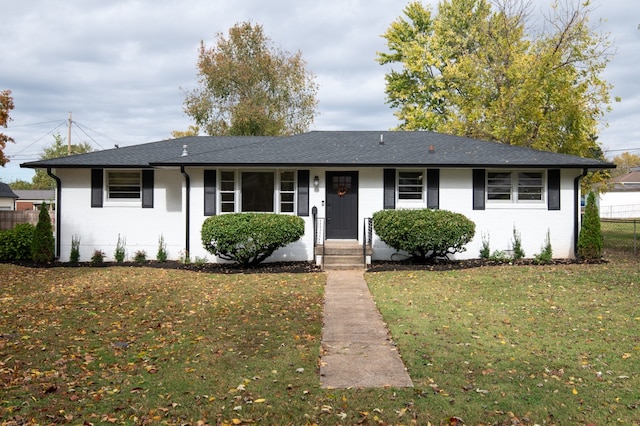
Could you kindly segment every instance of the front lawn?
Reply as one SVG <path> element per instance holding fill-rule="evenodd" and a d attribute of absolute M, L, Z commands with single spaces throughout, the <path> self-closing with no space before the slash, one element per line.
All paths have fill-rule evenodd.
<path fill-rule="evenodd" d="M 414 271 L 366 273 L 367 279 L 413 379 L 414 389 L 325 390 L 319 387 L 318 366 L 321 333 L 324 274 L 221 274 L 139 267 L 77 268 L 40 269 L 0 264 L 0 419 L 6 424 L 324 424 L 449 424 L 457 418 L 468 424 L 586 424 L 632 424 L 640 418 L 640 333 L 639 272 L 635 262 L 592 265 L 486 267 L 444 272 Z"/>
<path fill-rule="evenodd" d="M 416 397 L 409 409 L 416 414 L 426 411 L 460 417 L 468 424 L 508 423 L 509 419 L 527 424 L 636 424 L 640 418 L 640 274 L 637 263 L 612 263 L 595 265 L 488 267 L 446 272 L 409 271 L 371 274 L 367 279 L 383 316 L 386 320 L 416 387 Z"/>

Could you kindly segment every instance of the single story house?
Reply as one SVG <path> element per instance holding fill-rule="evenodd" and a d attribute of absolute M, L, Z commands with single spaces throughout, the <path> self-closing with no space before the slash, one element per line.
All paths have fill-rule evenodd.
<path fill-rule="evenodd" d="M 46 203 L 49 209 L 52 210 L 55 208 L 55 190 L 14 190 L 14 192 L 18 197 L 14 203 L 14 210 L 19 211 L 23 211 L 40 210 L 41 204 Z"/>
<path fill-rule="evenodd" d="M 314 131 L 287 137 L 217 137 L 201 136 L 167 140 L 21 164 L 22 167 L 47 169 L 56 181 L 57 253 L 61 261 L 68 260 L 73 236 L 80 238 L 81 259 L 88 260 L 95 250 L 102 250 L 111 259 L 120 236 L 125 241 L 129 258 L 142 249 L 153 259 L 162 236 L 170 258 L 176 259 L 185 254 L 214 262 L 221 262 L 203 249 L 200 236 L 201 225 L 208 216 L 236 212 L 271 212 L 301 216 L 305 221 L 305 235 L 298 241 L 275 252 L 270 261 L 311 261 L 315 259 L 314 245 L 330 240 L 347 240 L 370 244 L 373 260 L 389 259 L 396 252 L 368 231 L 372 213 L 384 209 L 444 209 L 464 214 L 476 224 L 476 236 L 456 258 L 478 258 L 483 238 L 489 238 L 491 250 L 511 250 L 514 228 L 521 234 L 522 245 L 528 258 L 540 252 L 548 233 L 555 258 L 573 258 L 580 224 L 580 180 L 589 170 L 613 168 L 613 164 L 592 159 L 425 131 Z"/>
<path fill-rule="evenodd" d="M 18 197 L 6 183 L 0 182 L 0 210 L 5 210 L 10 211 L 14 210 L 14 200 L 18 198 Z"/>
<path fill-rule="evenodd" d="M 626 219 L 627 218 L 640 218 L 640 170 L 632 170 L 631 172 L 616 177 L 611 180 L 611 188 L 606 192 L 600 194 L 599 201 L 600 218 Z"/>

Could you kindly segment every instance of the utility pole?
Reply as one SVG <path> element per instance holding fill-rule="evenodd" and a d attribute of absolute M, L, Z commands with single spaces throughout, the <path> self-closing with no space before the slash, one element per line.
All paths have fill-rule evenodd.
<path fill-rule="evenodd" d="M 72 112 L 69 112 L 68 125 L 68 135 L 67 139 L 68 143 L 68 155 L 71 155 L 71 127 L 73 122 L 72 119 Z"/>

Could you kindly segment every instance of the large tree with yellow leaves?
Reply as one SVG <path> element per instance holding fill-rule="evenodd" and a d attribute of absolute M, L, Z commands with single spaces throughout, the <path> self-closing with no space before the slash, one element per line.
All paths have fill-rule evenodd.
<path fill-rule="evenodd" d="M 596 136 L 610 107 L 610 86 L 601 75 L 611 56 L 609 36 L 597 32 L 589 23 L 590 2 L 575 1 L 552 6 L 543 26 L 532 26 L 530 3 L 520 0 L 442 0 L 436 12 L 418 2 L 410 3 L 404 10 L 404 16 L 395 20 L 384 34 L 389 52 L 377 54 L 378 63 L 393 68 L 386 76 L 386 91 L 388 100 L 400 122 L 398 129 L 414 130 L 425 129 L 588 157 L 603 157 Z"/>

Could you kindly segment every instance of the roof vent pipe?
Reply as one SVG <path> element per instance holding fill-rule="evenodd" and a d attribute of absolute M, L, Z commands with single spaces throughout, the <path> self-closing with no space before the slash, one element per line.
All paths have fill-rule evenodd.
<path fill-rule="evenodd" d="M 380 134 L 380 140 L 379 145 L 382 146 L 384 145 L 384 135 L 382 134 Z"/>
<path fill-rule="evenodd" d="M 188 145 L 184 144 L 186 145 L 183 145 L 183 151 L 181 155 L 183 157 L 188 156 L 188 149 L 187 151 Z"/>

